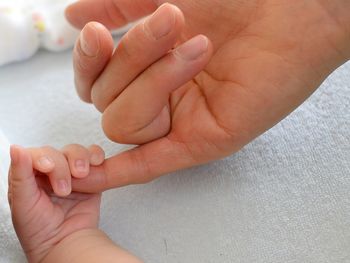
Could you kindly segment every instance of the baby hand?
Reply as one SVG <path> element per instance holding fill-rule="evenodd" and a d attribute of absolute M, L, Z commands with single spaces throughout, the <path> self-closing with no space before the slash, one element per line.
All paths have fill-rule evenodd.
<path fill-rule="evenodd" d="M 40 262 L 50 251 L 55 245 L 71 234 L 80 230 L 97 228 L 99 219 L 100 200 L 101 194 L 86 194 L 71 192 L 71 177 L 82 178 L 88 176 L 90 166 L 97 166 L 102 164 L 104 160 L 104 152 L 99 146 L 92 146 L 88 149 L 78 145 L 68 145 L 61 151 L 48 147 L 26 149 L 16 146 L 11 146 L 11 165 L 9 173 L 9 190 L 8 197 L 11 210 L 13 223 L 17 234 L 29 262 Z"/>

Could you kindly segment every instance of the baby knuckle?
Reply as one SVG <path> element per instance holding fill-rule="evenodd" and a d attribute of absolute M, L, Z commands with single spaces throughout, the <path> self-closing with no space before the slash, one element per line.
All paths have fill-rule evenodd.
<path fill-rule="evenodd" d="M 44 145 L 46 146 L 42 146 L 40 149 L 41 151 L 49 154 L 54 153 L 58 152 L 56 151 L 58 150 L 53 147 L 48 145 Z"/>

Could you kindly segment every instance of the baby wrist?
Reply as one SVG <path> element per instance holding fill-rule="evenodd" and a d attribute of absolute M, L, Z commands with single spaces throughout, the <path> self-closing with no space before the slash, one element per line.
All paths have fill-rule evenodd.
<path fill-rule="evenodd" d="M 37 261 L 29 261 L 29 263 L 45 263 L 76 262 L 80 262 L 79 258 L 82 254 L 100 247 L 113 245 L 113 243 L 104 232 L 96 228 L 89 229 L 83 229 L 75 232 L 67 236 L 54 246 L 49 251 L 41 260 Z"/>
<path fill-rule="evenodd" d="M 141 263 L 141 261 L 126 251 L 119 247 L 103 232 L 97 229 L 84 229 L 76 232 L 66 237 L 53 248 L 51 250 L 40 263 L 59 263 L 63 262 L 78 263 L 84 262 L 85 263 L 105 262 L 126 263 Z"/>

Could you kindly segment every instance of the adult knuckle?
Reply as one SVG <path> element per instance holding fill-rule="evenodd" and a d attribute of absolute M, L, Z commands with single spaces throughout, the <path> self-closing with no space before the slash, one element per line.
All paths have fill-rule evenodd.
<path fill-rule="evenodd" d="M 122 40 L 119 45 L 117 51 L 119 52 L 115 53 L 124 61 L 128 63 L 128 65 L 133 66 L 139 66 L 143 59 L 143 56 L 140 56 L 140 52 L 144 52 L 142 51 L 145 50 L 145 44 L 143 40 L 142 42 L 142 38 L 135 30 L 127 33 Z"/>

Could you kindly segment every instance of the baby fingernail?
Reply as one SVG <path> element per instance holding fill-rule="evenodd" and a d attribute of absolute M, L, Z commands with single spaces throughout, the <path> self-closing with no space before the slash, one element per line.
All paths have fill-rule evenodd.
<path fill-rule="evenodd" d="M 96 28 L 95 25 L 87 24 L 89 25 L 85 26 L 81 33 L 80 40 L 80 45 L 83 52 L 88 56 L 93 57 L 97 55 L 99 53 L 100 45 L 98 37 L 98 33 Z"/>
<path fill-rule="evenodd" d="M 54 163 L 51 158 L 44 156 L 46 157 L 41 157 L 38 161 L 39 165 L 43 168 L 50 168 L 54 166 Z"/>
<path fill-rule="evenodd" d="M 75 166 L 77 171 L 83 172 L 87 171 L 87 162 L 84 160 L 76 160 L 75 162 Z"/>
<path fill-rule="evenodd" d="M 208 50 L 208 46 L 209 42 L 207 38 L 203 35 L 199 35 L 190 40 L 179 47 L 175 51 L 177 55 L 186 60 L 194 60 L 201 56 L 203 54 Z"/>
<path fill-rule="evenodd" d="M 92 165 L 96 165 L 100 164 L 101 160 L 101 159 L 100 155 L 93 153 L 95 154 L 92 154 L 90 158 L 90 162 Z"/>
<path fill-rule="evenodd" d="M 165 13 L 164 11 L 165 6 L 162 6 L 146 21 L 144 25 L 150 32 L 155 39 L 159 39 L 165 36 L 170 33 L 175 23 L 175 13 L 173 12 L 172 11 L 171 15 Z"/>
<path fill-rule="evenodd" d="M 68 194 L 72 191 L 71 190 L 69 186 L 67 181 L 65 180 L 59 180 L 57 184 L 58 188 L 58 189 L 60 193 L 66 195 L 64 194 Z"/>

